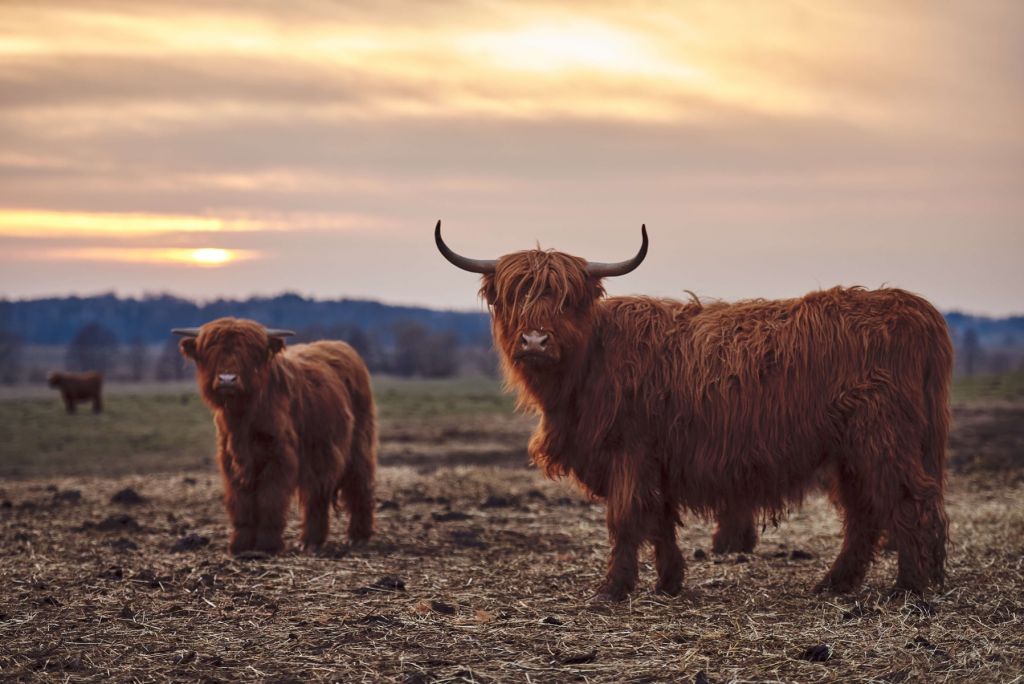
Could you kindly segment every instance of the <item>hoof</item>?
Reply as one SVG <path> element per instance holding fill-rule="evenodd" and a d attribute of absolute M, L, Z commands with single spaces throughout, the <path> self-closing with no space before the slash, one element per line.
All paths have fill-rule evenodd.
<path fill-rule="evenodd" d="M 831 593 L 829 594 L 847 594 L 852 592 L 859 586 L 859 582 L 837 580 L 827 576 L 813 587 L 813 594 Z"/>
<path fill-rule="evenodd" d="M 676 597 L 681 593 L 682 587 L 681 582 L 672 582 L 668 583 L 658 583 L 655 588 L 655 593 L 661 596 Z"/>
<path fill-rule="evenodd" d="M 619 603 L 625 600 L 628 596 L 628 592 L 624 591 L 619 591 L 601 590 L 589 599 L 589 603 L 594 604 L 606 604 Z"/>
<path fill-rule="evenodd" d="M 246 550 L 233 553 L 234 557 L 238 560 L 248 561 L 257 560 L 266 560 L 271 558 L 271 555 L 265 551 L 257 550 Z"/>

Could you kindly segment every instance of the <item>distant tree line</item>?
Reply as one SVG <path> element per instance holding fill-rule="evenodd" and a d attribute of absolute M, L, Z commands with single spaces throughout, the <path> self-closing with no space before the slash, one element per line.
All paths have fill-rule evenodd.
<path fill-rule="evenodd" d="M 291 343 L 324 339 L 343 340 L 354 346 L 374 373 L 435 378 L 468 372 L 496 375 L 497 364 L 491 343 L 487 314 L 436 311 L 353 300 L 315 301 L 293 295 L 237 301 L 223 300 L 203 305 L 168 296 L 124 300 L 108 295 L 102 297 L 53 299 L 12 302 L 0 299 L 0 383 L 39 382 L 50 369 L 98 370 L 112 378 L 124 381 L 188 379 L 193 371 L 178 352 L 177 341 L 169 332 L 172 327 L 196 325 L 226 315 L 253 318 L 269 325 L 292 328 L 298 333 Z M 952 313 L 946 316 L 956 349 L 955 372 L 959 375 L 999 374 L 1024 369 L 1024 317 L 995 319 Z"/>

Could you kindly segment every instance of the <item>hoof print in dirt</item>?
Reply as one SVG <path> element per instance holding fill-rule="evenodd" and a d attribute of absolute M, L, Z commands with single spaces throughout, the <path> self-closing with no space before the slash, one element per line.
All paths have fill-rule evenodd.
<path fill-rule="evenodd" d="M 814 555 L 809 552 L 798 549 L 795 549 L 790 552 L 789 557 L 790 560 L 802 561 L 805 560 L 810 560 L 814 559 Z"/>
<path fill-rule="evenodd" d="M 430 603 L 431 610 L 437 613 L 445 615 L 452 615 L 456 613 L 456 608 L 449 604 L 436 600 L 432 600 Z"/>
<path fill-rule="evenodd" d="M 561 659 L 560 662 L 563 665 L 576 665 L 592 663 L 597 660 L 597 654 L 596 650 L 589 650 L 591 651 L 581 653 L 571 654 Z"/>
<path fill-rule="evenodd" d="M 381 500 L 378 505 L 378 511 L 395 510 L 400 510 L 400 505 L 396 501 L 390 500 Z"/>
<path fill-rule="evenodd" d="M 124 537 L 122 537 L 112 541 L 108 545 L 116 551 L 124 552 L 137 550 L 139 548 L 136 543 Z"/>
<path fill-rule="evenodd" d="M 548 616 L 539 621 L 542 624 L 547 625 L 560 626 L 564 624 L 563 621 L 556 617 L 552 616 Z"/>
<path fill-rule="evenodd" d="M 166 585 L 172 584 L 170 575 L 158 575 L 150 569 L 145 569 L 138 572 L 131 577 L 131 581 L 143 584 L 150 588 L 162 588 Z"/>
<path fill-rule="evenodd" d="M 948 659 L 950 654 L 939 646 L 932 644 L 929 640 L 924 637 L 919 635 L 913 641 L 906 643 L 906 648 L 910 650 L 923 650 L 936 657 Z"/>
<path fill-rule="evenodd" d="M 402 684 L 429 684 L 437 679 L 430 673 L 422 673 L 418 672 L 406 675 L 402 680 Z"/>
<path fill-rule="evenodd" d="M 430 513 L 432 518 L 435 522 L 439 522 L 462 521 L 467 520 L 471 517 L 465 513 L 457 511 L 447 511 L 442 513 L 434 512 Z"/>
<path fill-rule="evenodd" d="M 185 665 L 191 663 L 196 660 L 198 654 L 194 651 L 183 651 L 175 654 L 172 660 L 174 665 Z"/>
<path fill-rule="evenodd" d="M 711 681 L 708 677 L 704 670 L 700 670 L 696 675 L 693 680 L 694 684 L 711 684 Z"/>
<path fill-rule="evenodd" d="M 30 534 L 23 532 L 18 532 L 13 535 L 13 541 L 18 542 L 28 542 L 32 541 L 32 537 Z"/>
<path fill-rule="evenodd" d="M 831 660 L 834 654 L 832 646 L 828 644 L 820 644 L 809 647 L 801 654 L 800 658 L 812 662 L 825 662 Z"/>
<path fill-rule="evenodd" d="M 112 566 L 99 573 L 99 577 L 103 579 L 107 579 L 116 581 L 120 581 L 124 579 L 124 570 L 119 566 Z"/>
<path fill-rule="evenodd" d="M 146 499 L 139 494 L 132 488 L 126 488 L 117 492 L 111 497 L 110 502 L 114 504 L 125 505 L 139 505 L 145 503 Z"/>
<path fill-rule="evenodd" d="M 450 533 L 452 541 L 456 546 L 466 548 L 476 548 L 481 549 L 488 548 L 488 543 L 480 539 L 477 532 L 470 530 L 455 530 Z"/>
<path fill-rule="evenodd" d="M 693 553 L 693 558 L 696 560 L 706 560 L 708 557 L 706 551 L 700 548 L 696 548 Z"/>
<path fill-rule="evenodd" d="M 351 590 L 358 595 L 364 595 L 381 592 L 396 592 L 405 591 L 406 587 L 405 581 L 397 576 L 387 575 L 378 579 L 370 585 Z"/>
<path fill-rule="evenodd" d="M 55 493 L 54 494 L 54 500 L 58 502 L 79 503 L 82 499 L 82 493 L 78 490 L 67 490 Z"/>
<path fill-rule="evenodd" d="M 193 533 L 185 536 L 176 541 L 171 548 L 171 552 L 184 552 L 193 551 L 206 546 L 210 544 L 210 538 Z"/>

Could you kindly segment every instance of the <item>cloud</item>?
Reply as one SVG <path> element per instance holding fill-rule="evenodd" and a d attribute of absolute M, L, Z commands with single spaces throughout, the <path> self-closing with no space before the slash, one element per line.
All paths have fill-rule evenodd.
<path fill-rule="evenodd" d="M 243 293 L 294 288 L 321 295 L 345 293 L 475 307 L 474 288 L 433 260 L 428 230 L 440 216 L 470 253 L 497 254 L 540 242 L 608 261 L 631 252 L 638 223 L 647 220 L 657 252 L 641 272 L 609 286 L 675 296 L 684 287 L 723 297 L 787 295 L 834 282 L 904 282 L 945 305 L 1014 310 L 1023 277 L 1006 255 L 1021 252 L 1024 94 L 1017 35 L 1024 6 L 1012 0 L 930 7 L 869 0 L 854 5 L 832 1 L 648 3 L 638 6 L 594 0 L 560 6 L 549 3 L 418 3 L 226 2 L 61 0 L 5 3 L 0 8 L 0 259 L 0 294 L 32 293 L 63 286 Z M 262 257 L 177 278 L 180 267 L 140 268 L 113 260 L 113 250 L 201 249 L 249 250 Z M 17 264 L 14 255 L 25 248 L 52 255 L 62 249 L 111 256 L 110 270 L 93 261 Z M 17 231 L 8 220 L 19 212 L 50 218 Z M 171 219 L 216 227 L 210 231 L 178 231 Z"/>

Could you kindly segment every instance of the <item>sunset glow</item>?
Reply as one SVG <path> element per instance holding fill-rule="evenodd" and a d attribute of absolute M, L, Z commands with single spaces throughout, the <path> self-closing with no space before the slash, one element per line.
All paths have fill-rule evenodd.
<path fill-rule="evenodd" d="M 1010 312 L 1021 309 L 1024 210 L 1024 80 L 1020 79 L 1019 26 L 1024 25 L 1024 2 L 954 0 L 936 7 L 882 0 L 753 2 L 687 1 L 548 3 L 504 2 L 275 3 L 105 2 L 6 0 L 0 8 L 0 297 L 52 293 L 57 289 L 171 291 L 198 296 L 296 291 L 460 308 L 480 306 L 461 278 L 435 263 L 428 229 L 441 217 L 467 252 L 491 256 L 537 244 L 613 261 L 634 248 L 633 228 L 646 220 L 653 248 L 644 269 L 606 285 L 612 291 L 679 297 L 685 289 L 720 298 L 795 296 L 831 284 L 898 285 L 924 294 L 944 308 Z M 108 274 L 104 264 L 150 264 L 123 277 Z"/>
<path fill-rule="evenodd" d="M 17 237 L 103 236 L 107 237 L 126 236 L 141 236 L 172 232 L 213 232 L 243 229 L 251 225 L 243 221 L 226 221 L 221 219 L 197 216 L 158 215 L 125 213 L 92 213 L 10 210 L 0 210 L 0 236 Z"/>
<path fill-rule="evenodd" d="M 78 249 L 57 249 L 26 256 L 30 258 L 66 261 L 81 261 L 150 264 L 164 264 L 209 267 L 223 266 L 238 260 L 251 260 L 259 257 L 258 253 L 246 250 L 232 250 L 220 248 L 133 248 L 111 247 L 87 247 Z"/>

